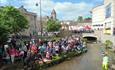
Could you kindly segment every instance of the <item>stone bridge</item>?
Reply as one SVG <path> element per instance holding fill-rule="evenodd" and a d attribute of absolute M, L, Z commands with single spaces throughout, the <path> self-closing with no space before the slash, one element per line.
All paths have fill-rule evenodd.
<path fill-rule="evenodd" d="M 99 36 L 94 33 L 84 33 L 83 32 L 82 37 L 85 38 L 90 41 L 95 41 L 99 40 Z"/>

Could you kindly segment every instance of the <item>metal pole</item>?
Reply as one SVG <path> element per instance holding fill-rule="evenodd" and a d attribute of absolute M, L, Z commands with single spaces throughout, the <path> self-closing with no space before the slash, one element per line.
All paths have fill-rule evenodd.
<path fill-rule="evenodd" d="M 41 37 L 43 33 L 43 29 L 42 20 L 42 14 L 41 10 L 42 10 L 41 4 L 41 0 L 40 1 L 40 19 L 41 31 Z"/>
<path fill-rule="evenodd" d="M 35 36 L 37 34 L 37 30 L 36 19 L 37 16 L 35 14 L 34 18 L 35 28 Z"/>

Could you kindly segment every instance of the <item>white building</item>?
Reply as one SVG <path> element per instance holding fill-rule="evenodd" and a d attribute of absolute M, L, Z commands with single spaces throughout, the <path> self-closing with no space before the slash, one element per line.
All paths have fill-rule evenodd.
<path fill-rule="evenodd" d="M 115 34 L 115 0 L 104 0 L 105 12 L 105 18 L 104 25 L 105 29 L 104 27 L 104 33 L 111 34 L 111 35 Z"/>
<path fill-rule="evenodd" d="M 92 9 L 92 25 L 94 30 L 99 30 L 104 28 L 104 17 L 105 13 L 101 13 L 104 12 L 104 5 L 101 6 L 98 6 Z"/>
<path fill-rule="evenodd" d="M 61 22 L 62 28 L 62 29 L 67 30 L 71 30 L 69 31 L 73 30 L 77 30 L 84 29 L 85 26 L 88 26 L 92 28 L 91 22 L 92 23 L 91 19 L 89 20 L 85 20 L 81 23 L 74 21 L 63 21 Z"/>
<path fill-rule="evenodd" d="M 100 6 L 96 6 L 98 7 L 93 8 L 91 12 L 92 12 L 92 22 L 93 28 L 97 30 L 102 29 L 103 29 L 104 34 L 108 34 L 111 35 L 115 34 L 115 0 L 104 0 L 104 4 Z"/>

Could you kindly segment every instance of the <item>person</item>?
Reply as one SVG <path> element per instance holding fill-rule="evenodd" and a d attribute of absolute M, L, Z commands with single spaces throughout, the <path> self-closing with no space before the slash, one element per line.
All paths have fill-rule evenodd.
<path fill-rule="evenodd" d="M 10 47 L 6 44 L 5 46 L 4 44 L 4 51 L 7 52 L 7 48 L 8 48 Z"/>
<path fill-rule="evenodd" d="M 110 70 L 108 69 L 109 67 L 109 56 L 108 58 L 107 53 L 106 51 L 103 58 L 102 69 L 103 70 Z"/>
<path fill-rule="evenodd" d="M 30 49 L 32 53 L 37 54 L 38 50 L 35 44 L 33 44 Z"/>
<path fill-rule="evenodd" d="M 45 44 L 41 44 L 39 47 L 39 52 L 44 58 L 45 54 L 45 50 L 46 48 Z"/>
<path fill-rule="evenodd" d="M 48 52 L 46 52 L 46 59 L 51 60 L 51 54 Z"/>
<path fill-rule="evenodd" d="M 0 49 L 0 62 L 2 62 L 3 53 L 3 49 L 1 44 Z"/>
<path fill-rule="evenodd" d="M 9 50 L 10 58 L 11 58 L 11 62 L 14 63 L 15 58 L 16 54 L 16 49 L 13 47 L 12 46 Z"/>

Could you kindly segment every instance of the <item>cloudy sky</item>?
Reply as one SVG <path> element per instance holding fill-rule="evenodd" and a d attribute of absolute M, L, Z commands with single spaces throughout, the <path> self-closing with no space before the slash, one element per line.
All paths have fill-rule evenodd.
<path fill-rule="evenodd" d="M 51 9 L 55 9 L 57 13 L 57 18 L 61 20 L 74 20 L 79 16 L 90 16 L 90 12 L 89 11 L 94 7 L 103 3 L 103 0 L 41 0 L 42 2 L 42 15 L 45 16 L 49 16 L 51 11 L 53 10 Z M 33 12 L 38 13 L 39 16 L 39 5 L 37 7 L 36 4 L 37 3 L 39 4 L 39 0 L 0 0 L 0 6 L 11 5 L 17 7 L 17 8 L 21 6 L 21 5 L 25 5 L 23 6 L 29 11 Z"/>

